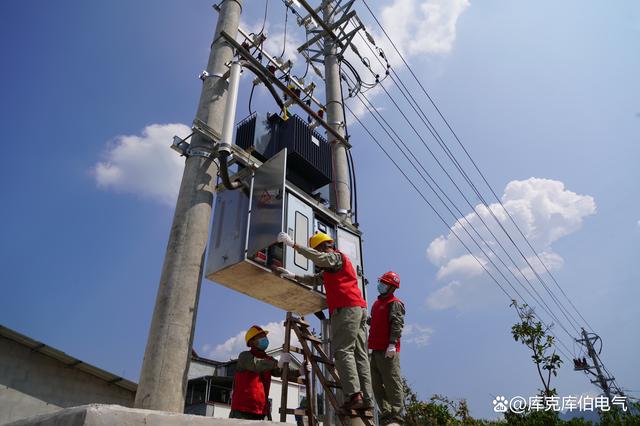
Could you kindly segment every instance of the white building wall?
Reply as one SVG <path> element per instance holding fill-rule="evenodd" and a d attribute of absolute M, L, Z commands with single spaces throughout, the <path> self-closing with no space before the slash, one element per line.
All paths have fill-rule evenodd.
<path fill-rule="evenodd" d="M 135 394 L 131 391 L 107 382 L 87 373 L 67 366 L 59 361 L 6 338 L 0 336 L 0 425 L 12 421 L 59 410 L 63 408 L 93 403 L 114 404 L 132 407 Z"/>
<path fill-rule="evenodd" d="M 274 421 L 279 421 L 281 404 L 282 381 L 279 379 L 273 377 L 270 390 L 270 397 L 272 401 L 272 416 Z M 302 397 L 306 395 L 306 390 L 304 386 L 296 384 L 289 384 L 289 387 L 287 397 L 287 408 L 291 408 L 293 409 L 298 408 Z M 294 415 L 287 415 L 286 423 L 296 423 Z"/>
<path fill-rule="evenodd" d="M 191 360 L 188 372 L 188 380 L 201 377 L 210 376 L 215 376 L 216 367 L 212 365 L 200 362 L 193 360 Z"/>
<path fill-rule="evenodd" d="M 228 418 L 230 414 L 231 410 L 230 405 L 223 404 L 217 403 L 212 403 L 207 408 L 207 415 L 219 418 Z"/>

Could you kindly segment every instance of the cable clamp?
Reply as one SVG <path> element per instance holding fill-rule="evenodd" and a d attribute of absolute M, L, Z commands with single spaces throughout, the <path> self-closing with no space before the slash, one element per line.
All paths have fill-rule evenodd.
<path fill-rule="evenodd" d="M 203 70 L 198 76 L 199 79 L 204 82 L 205 81 L 209 78 L 214 77 L 222 78 L 225 79 L 228 77 L 229 73 L 227 72 L 223 74 L 217 73 L 210 73 L 206 70 Z"/>
<path fill-rule="evenodd" d="M 214 153 L 208 148 L 203 147 L 193 148 L 189 147 L 187 150 L 187 157 L 201 157 L 209 159 L 210 158 L 214 156 Z"/>

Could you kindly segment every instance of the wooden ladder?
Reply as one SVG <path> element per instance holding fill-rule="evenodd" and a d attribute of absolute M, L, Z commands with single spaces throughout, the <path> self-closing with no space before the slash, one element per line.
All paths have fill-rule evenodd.
<path fill-rule="evenodd" d="M 310 365 L 342 425 L 350 425 L 350 418 L 360 418 L 365 425 L 374 426 L 372 410 L 351 410 L 347 412 L 341 408 L 334 390 L 342 389 L 335 365 L 328 354 L 322 348 L 322 342 L 310 329 L 310 324 L 305 321 L 303 317 L 297 317 L 288 311 L 285 322 L 285 335 L 283 349 L 285 353 L 295 352 L 302 355 L 304 359 L 303 365 Z M 286 422 L 287 414 L 307 416 L 309 426 L 318 426 L 318 419 L 314 416 L 316 402 L 313 397 L 312 388 L 313 384 L 309 372 L 305 367 L 303 370 L 304 376 L 294 380 L 289 380 L 289 372 L 288 363 L 284 363 L 282 374 L 282 387 L 280 417 L 280 422 Z M 307 409 L 293 409 L 287 408 L 288 383 L 292 381 L 306 386 Z M 302 347 L 295 347 L 291 345 L 292 330 Z M 323 364 L 326 368 L 325 371 L 330 377 L 325 376 L 319 364 Z M 326 406 L 324 410 L 326 416 L 327 411 Z"/>

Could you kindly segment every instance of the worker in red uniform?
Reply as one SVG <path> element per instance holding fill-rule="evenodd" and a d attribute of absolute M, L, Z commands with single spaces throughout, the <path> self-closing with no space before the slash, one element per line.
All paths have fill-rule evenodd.
<path fill-rule="evenodd" d="M 265 352 L 270 342 L 267 337 L 268 331 L 254 325 L 248 329 L 245 335 L 245 341 L 250 350 L 240 353 L 237 364 L 237 368 L 234 378 L 230 418 L 250 420 L 263 420 L 270 417 L 269 392 L 272 376 L 280 377 L 283 364 L 290 361 L 290 355 L 286 353 L 281 354 L 280 359 L 276 360 Z M 299 377 L 299 372 L 295 370 L 290 370 L 291 377 Z"/>
<path fill-rule="evenodd" d="M 381 425 L 387 425 L 398 424 L 402 422 L 402 413 L 404 397 L 399 355 L 400 351 L 400 340 L 404 323 L 405 310 L 404 305 L 394 294 L 400 286 L 400 278 L 397 273 L 390 271 L 381 276 L 378 281 L 378 290 L 380 294 L 373 306 L 371 311 L 370 328 L 368 347 L 372 351 L 370 359 L 373 389 L 376 401 L 381 412 Z"/>
<path fill-rule="evenodd" d="M 331 339 L 336 368 L 340 377 L 342 389 L 346 399 L 343 409 L 367 409 L 373 407 L 373 393 L 371 389 L 371 379 L 366 340 L 366 331 L 367 305 L 360 290 L 355 270 L 349 258 L 343 253 L 335 249 L 333 238 L 319 231 L 309 239 L 310 249 L 299 245 L 286 233 L 282 232 L 278 236 L 277 240 L 289 246 L 313 262 L 322 271 L 315 275 L 298 276 L 282 269 L 283 277 L 314 286 L 324 285 L 328 307 L 331 319 Z"/>

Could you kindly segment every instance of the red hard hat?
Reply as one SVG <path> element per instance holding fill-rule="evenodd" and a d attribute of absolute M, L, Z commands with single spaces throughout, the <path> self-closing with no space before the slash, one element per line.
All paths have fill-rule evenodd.
<path fill-rule="evenodd" d="M 392 286 L 396 288 L 400 288 L 400 278 L 398 274 L 392 271 L 389 271 L 384 274 L 378 279 L 379 281 Z"/>

